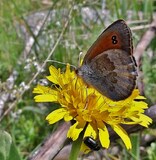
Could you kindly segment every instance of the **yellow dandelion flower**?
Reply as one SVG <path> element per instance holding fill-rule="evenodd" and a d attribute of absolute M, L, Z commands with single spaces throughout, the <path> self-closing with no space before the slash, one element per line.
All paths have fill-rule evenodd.
<path fill-rule="evenodd" d="M 86 85 L 81 78 L 77 77 L 76 73 L 70 70 L 70 65 L 68 64 L 64 73 L 61 73 L 60 69 L 56 69 L 54 66 L 50 66 L 50 75 L 46 78 L 54 84 L 52 88 L 39 85 L 34 89 L 33 93 L 37 93 L 38 95 L 34 97 L 36 102 L 55 102 L 60 104 L 61 108 L 57 109 L 48 115 L 45 119 L 50 123 L 48 124 L 53 124 L 62 119 L 69 121 L 74 120 L 75 122 L 70 128 L 66 136 L 70 138 L 74 141 L 77 140 L 81 132 L 84 131 L 84 137 L 89 136 L 93 137 L 94 139 L 98 138 L 100 142 L 102 147 L 108 148 L 110 144 L 109 134 L 107 126 L 109 126 L 120 136 L 124 143 L 127 149 L 131 149 L 131 142 L 129 137 L 125 130 L 121 126 L 121 124 L 125 124 L 129 125 L 134 124 L 139 124 L 146 127 L 153 121 L 148 116 L 144 115 L 144 111 L 147 107 L 147 104 L 143 101 L 145 97 L 139 95 L 139 92 L 136 88 L 133 92 L 131 96 L 124 100 L 120 101 L 113 101 L 102 95 L 97 91 L 93 88 Z M 134 100 L 139 98 L 139 101 Z"/>

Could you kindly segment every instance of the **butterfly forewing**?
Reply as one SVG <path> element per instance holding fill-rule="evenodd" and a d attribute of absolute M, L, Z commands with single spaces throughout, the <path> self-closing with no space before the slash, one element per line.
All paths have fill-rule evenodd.
<path fill-rule="evenodd" d="M 105 29 L 95 42 L 93 44 L 87 52 L 87 53 L 84 58 L 84 63 L 86 63 L 90 61 L 95 57 L 105 51 L 111 49 L 121 49 L 125 51 L 130 54 L 134 53 L 133 52 L 132 37 L 132 36 L 131 32 L 129 28 L 126 24 L 125 21 L 121 20 L 118 20 L 112 24 L 106 29 Z"/>

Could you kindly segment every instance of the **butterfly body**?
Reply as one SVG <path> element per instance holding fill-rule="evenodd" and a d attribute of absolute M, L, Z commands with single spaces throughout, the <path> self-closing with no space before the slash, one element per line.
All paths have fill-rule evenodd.
<path fill-rule="evenodd" d="M 133 55 L 133 47 L 132 43 L 131 32 L 130 30 L 123 20 L 118 20 L 108 27 L 99 37 L 90 48 L 85 56 L 81 67 L 78 68 L 77 73 L 87 84 L 92 86 L 98 91 L 102 94 L 111 99 L 117 101 L 125 99 L 130 96 L 134 88 L 135 88 L 137 72 L 136 69 L 136 64 Z"/>

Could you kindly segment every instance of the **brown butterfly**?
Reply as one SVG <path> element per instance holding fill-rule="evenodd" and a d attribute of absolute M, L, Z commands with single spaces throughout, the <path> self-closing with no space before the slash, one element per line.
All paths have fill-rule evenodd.
<path fill-rule="evenodd" d="M 115 101 L 123 100 L 130 96 L 136 84 L 137 71 L 136 70 L 136 64 L 135 60 L 133 56 L 133 52 L 132 35 L 130 29 L 127 25 L 124 20 L 117 20 L 106 29 L 102 33 L 89 49 L 86 54 L 83 61 L 82 66 L 77 69 L 77 75 L 81 77 L 87 84 L 92 86 L 98 91 L 102 94 L 111 99 Z"/>

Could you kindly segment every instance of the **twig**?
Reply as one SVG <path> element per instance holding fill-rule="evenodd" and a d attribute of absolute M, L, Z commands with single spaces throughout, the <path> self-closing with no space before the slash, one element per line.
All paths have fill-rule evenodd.
<path fill-rule="evenodd" d="M 144 52 L 150 43 L 153 38 L 155 37 L 156 33 L 156 19 L 154 15 L 154 19 L 149 28 L 142 37 L 138 44 L 137 45 L 134 51 L 134 54 L 137 64 L 139 64 L 140 59 L 142 56 Z"/>
<path fill-rule="evenodd" d="M 144 94 L 144 86 L 142 80 L 142 75 L 140 70 L 139 69 L 141 62 L 141 60 L 140 62 L 142 56 L 144 52 L 147 48 L 154 37 L 155 37 L 156 33 L 156 19 L 154 15 L 153 18 L 154 18 L 152 23 L 149 26 L 148 30 L 146 31 L 137 45 L 134 51 L 134 55 L 136 60 L 136 62 L 138 65 L 138 71 L 139 75 L 138 80 L 138 85 L 137 83 L 140 92 L 143 96 Z M 136 29 L 136 26 L 135 28 L 131 28 L 132 30 Z"/>
<path fill-rule="evenodd" d="M 146 24 L 148 25 L 143 25 L 132 27 L 131 28 L 132 31 L 135 31 L 143 29 L 148 29 L 152 27 L 152 25 L 150 24 Z"/>
<path fill-rule="evenodd" d="M 35 37 L 40 36 L 38 35 L 42 32 L 41 31 L 50 15 L 51 11 L 53 7 L 53 5 L 49 10 L 46 16 L 44 16 L 44 18 L 40 21 L 38 22 L 34 31 L 32 32 L 28 25 L 26 20 L 23 18 L 24 23 L 25 21 L 26 27 L 27 29 L 28 27 L 30 35 L 27 41 L 26 42 L 25 47 L 21 56 L 20 59 L 24 59 L 22 58 L 26 59 L 31 51 L 31 50 L 34 45 L 34 44 L 38 44 L 39 45 L 37 41 L 37 38 Z"/>

